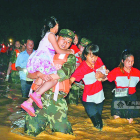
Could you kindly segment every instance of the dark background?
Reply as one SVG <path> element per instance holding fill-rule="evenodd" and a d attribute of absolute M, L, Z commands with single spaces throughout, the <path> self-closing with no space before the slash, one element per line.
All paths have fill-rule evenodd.
<path fill-rule="evenodd" d="M 68 28 L 78 33 L 81 37 L 85 37 L 91 40 L 95 44 L 99 45 L 100 49 L 100 56 L 105 64 L 110 70 L 119 65 L 121 53 L 124 49 L 128 48 L 134 52 L 135 58 L 135 62 L 134 66 L 140 69 L 140 42 L 139 36 L 140 28 L 140 0 L 1 0 L 0 13 L 1 20 L 0 21 L 0 43 L 5 42 L 7 44 L 10 38 L 14 40 L 25 41 L 29 38 L 33 39 L 35 43 L 35 49 L 37 48 L 40 40 L 41 30 L 43 26 L 43 20 L 49 16 L 55 16 L 58 20 L 60 25 L 60 29 L 64 28 Z"/>

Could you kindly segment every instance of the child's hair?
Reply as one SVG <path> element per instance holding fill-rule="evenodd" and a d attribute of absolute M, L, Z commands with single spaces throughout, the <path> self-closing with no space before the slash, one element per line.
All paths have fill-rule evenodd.
<path fill-rule="evenodd" d="M 82 53 L 82 60 L 86 60 L 86 57 L 84 56 L 86 56 L 90 53 L 96 55 L 98 55 L 99 50 L 99 46 L 97 45 L 92 44 L 88 44 L 84 49 Z"/>
<path fill-rule="evenodd" d="M 127 57 L 131 56 L 135 56 L 131 53 L 133 52 L 131 52 L 127 49 L 126 49 L 122 52 L 121 56 L 121 60 L 120 63 L 118 67 L 120 67 L 121 72 L 124 73 L 123 67 L 124 69 L 124 63 L 122 63 L 125 61 Z M 123 62 L 121 61 L 123 60 Z"/>
<path fill-rule="evenodd" d="M 50 28 L 53 28 L 57 23 L 58 25 L 58 23 L 57 19 L 53 16 L 50 17 L 44 20 L 45 23 L 44 23 L 41 35 L 42 38 L 45 36 L 46 32 L 50 30 Z"/>

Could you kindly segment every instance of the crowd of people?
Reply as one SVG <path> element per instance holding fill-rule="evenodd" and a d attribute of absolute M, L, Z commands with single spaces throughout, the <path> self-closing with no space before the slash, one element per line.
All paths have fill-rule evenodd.
<path fill-rule="evenodd" d="M 22 96 L 26 100 L 21 104 L 21 108 L 27 112 L 25 119 L 25 132 L 29 135 L 35 136 L 39 134 L 49 125 L 53 132 L 59 132 L 73 134 L 72 127 L 67 117 L 68 108 L 67 103 L 72 104 L 78 104 L 79 97 L 81 99 L 84 107 L 94 127 L 101 131 L 103 127 L 102 114 L 103 106 L 105 98 L 103 89 L 102 82 L 107 80 L 110 82 L 114 81 L 116 86 L 111 106 L 111 115 L 114 116 L 114 119 L 121 118 L 126 118 L 130 124 L 134 118 L 140 117 L 140 113 L 138 109 L 127 109 L 116 108 L 115 104 L 119 101 L 130 102 L 138 100 L 136 94 L 136 86 L 140 79 L 140 70 L 133 67 L 134 61 L 134 57 L 133 53 L 126 49 L 122 52 L 119 66 L 110 71 L 106 67 L 102 60 L 99 56 L 99 46 L 94 44 L 91 40 L 84 37 L 80 38 L 75 32 L 69 29 L 61 29 L 56 37 L 59 27 L 59 23 L 55 17 L 51 17 L 46 20 L 41 37 L 42 38 L 37 49 L 38 50 L 34 50 L 34 41 L 30 39 L 27 39 L 26 46 L 20 48 L 20 42 L 18 41 L 15 42 L 15 48 L 12 53 L 9 63 L 6 79 L 4 80 L 8 81 L 10 75 L 11 75 L 13 83 L 21 83 L 21 88 Z M 84 85 L 84 90 L 78 85 Z M 34 101 L 36 105 L 33 104 Z"/>

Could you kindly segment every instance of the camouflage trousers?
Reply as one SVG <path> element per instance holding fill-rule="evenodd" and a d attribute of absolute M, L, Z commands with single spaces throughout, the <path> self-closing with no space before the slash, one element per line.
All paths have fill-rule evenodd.
<path fill-rule="evenodd" d="M 19 73 L 20 72 L 12 70 L 11 75 L 11 82 L 16 84 L 20 84 L 20 80 Z"/>
<path fill-rule="evenodd" d="M 25 120 L 25 133 L 26 133 L 31 136 L 35 136 L 44 131 L 48 124 L 53 132 L 59 132 L 72 134 L 72 128 L 70 123 L 67 119 L 67 113 L 68 109 L 66 101 L 63 97 L 64 95 L 59 92 L 58 98 L 57 101 L 54 101 L 53 98 L 53 94 L 48 94 L 46 93 L 41 97 L 43 105 L 43 109 L 36 108 L 36 117 L 31 117 L 30 115 L 26 115 Z"/>
<path fill-rule="evenodd" d="M 80 100 L 82 98 L 83 90 L 82 88 L 74 84 L 73 84 L 67 97 L 66 98 L 67 103 L 70 104 L 74 104 L 78 105 L 78 101 L 80 97 Z"/>

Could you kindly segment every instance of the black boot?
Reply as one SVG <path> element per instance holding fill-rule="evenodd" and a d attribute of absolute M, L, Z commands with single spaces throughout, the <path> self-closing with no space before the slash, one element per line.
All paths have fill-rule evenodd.
<path fill-rule="evenodd" d="M 90 117 L 91 120 L 94 125 L 94 127 L 95 127 L 101 131 L 103 127 L 102 119 L 100 114 L 98 113 L 97 112 L 94 116 Z"/>

